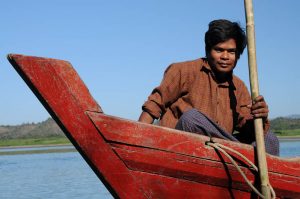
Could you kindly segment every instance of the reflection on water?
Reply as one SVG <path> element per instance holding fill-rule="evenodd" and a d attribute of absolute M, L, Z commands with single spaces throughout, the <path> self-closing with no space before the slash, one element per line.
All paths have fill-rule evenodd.
<path fill-rule="evenodd" d="M 5 155 L 0 155 L 0 199 L 10 199 L 14 198 L 23 199 L 47 198 L 52 199 L 64 199 L 68 198 L 77 199 L 100 199 L 113 198 L 83 159 L 77 152 L 67 152 L 63 153 L 47 153 Z M 280 156 L 285 157 L 289 157 L 300 156 L 300 141 L 280 141 Z M 58 147 L 40 147 L 11 149 L 13 148 L 0 149 L 0 154 L 24 150 L 31 151 L 46 150 L 44 151 L 59 150 L 64 150 L 75 149 L 71 146 L 62 146 Z"/>

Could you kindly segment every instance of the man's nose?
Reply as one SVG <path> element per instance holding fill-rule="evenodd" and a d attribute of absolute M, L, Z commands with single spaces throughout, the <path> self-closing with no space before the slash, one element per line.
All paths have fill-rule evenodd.
<path fill-rule="evenodd" d="M 221 55 L 221 58 L 224 59 L 228 59 L 229 58 L 228 53 L 227 51 L 223 51 Z"/>

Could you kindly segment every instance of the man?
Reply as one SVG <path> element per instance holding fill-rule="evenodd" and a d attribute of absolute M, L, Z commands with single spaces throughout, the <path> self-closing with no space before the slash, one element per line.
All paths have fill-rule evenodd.
<path fill-rule="evenodd" d="M 240 56 L 243 52 L 246 45 L 246 38 L 245 33 L 237 23 L 222 19 L 213 21 L 209 24 L 209 28 L 205 35 L 205 44 L 206 58 L 190 61 L 172 64 L 167 68 L 160 86 L 154 89 L 152 93 L 142 107 L 143 111 L 139 119 L 140 122 L 153 123 L 154 119 L 159 119 L 160 125 L 181 130 L 202 134 L 207 134 L 224 139 L 246 143 L 255 145 L 254 127 L 253 118 L 263 118 L 266 147 L 267 152 L 274 155 L 279 155 L 279 142 L 275 135 L 269 131 L 270 123 L 268 119 L 268 107 L 262 95 L 258 96 L 252 103 L 250 95 L 244 83 L 232 73 Z"/>

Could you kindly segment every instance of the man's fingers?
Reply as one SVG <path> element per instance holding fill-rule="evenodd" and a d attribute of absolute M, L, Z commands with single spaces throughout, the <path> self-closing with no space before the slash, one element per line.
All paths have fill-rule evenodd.
<path fill-rule="evenodd" d="M 260 113 L 258 114 L 254 114 L 253 117 L 256 118 L 266 118 L 267 116 L 268 115 L 264 113 Z"/>
<path fill-rule="evenodd" d="M 268 117 L 269 109 L 268 111 L 268 106 L 265 101 L 263 96 L 259 95 L 261 96 L 256 97 L 251 107 L 251 112 L 254 118 L 266 118 Z"/>
<path fill-rule="evenodd" d="M 264 101 L 264 97 L 260 95 L 254 99 L 254 103 L 255 103 L 259 102 Z"/>
<path fill-rule="evenodd" d="M 269 112 L 267 108 L 263 108 L 261 109 L 257 109 L 252 111 L 252 114 L 268 114 L 268 112 Z"/>
<path fill-rule="evenodd" d="M 267 104 L 264 102 L 258 102 L 252 105 L 252 110 L 258 109 L 261 108 L 268 108 Z"/>

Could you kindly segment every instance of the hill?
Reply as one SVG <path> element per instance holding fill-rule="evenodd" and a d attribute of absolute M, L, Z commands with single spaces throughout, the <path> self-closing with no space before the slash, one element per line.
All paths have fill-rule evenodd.
<path fill-rule="evenodd" d="M 50 118 L 45 121 L 38 123 L 29 123 L 18 125 L 1 125 L 0 128 L 0 139 L 15 139 L 34 138 L 38 138 L 59 137 L 65 137 L 64 133 L 61 130 L 52 118 Z"/>
<path fill-rule="evenodd" d="M 61 137 L 65 137 L 65 135 L 52 118 L 51 118 L 39 123 L 29 123 L 18 125 L 0 125 L 0 140 L 11 139 L 37 138 Z M 271 120 L 271 131 L 275 132 L 278 135 L 300 135 L 300 117 L 279 117 Z"/>
<path fill-rule="evenodd" d="M 278 130 L 283 130 L 290 129 L 288 130 L 296 129 L 300 129 L 300 118 L 289 118 L 283 117 L 279 117 L 272 120 L 271 121 L 271 129 L 275 131 Z"/>
<path fill-rule="evenodd" d="M 300 136 L 300 118 L 298 117 L 292 116 L 294 117 L 279 117 L 272 120 L 271 121 L 271 131 L 273 131 L 276 135 L 283 136 Z"/>
<path fill-rule="evenodd" d="M 287 118 L 296 119 L 300 119 L 300 114 L 294 114 L 287 116 Z"/>

